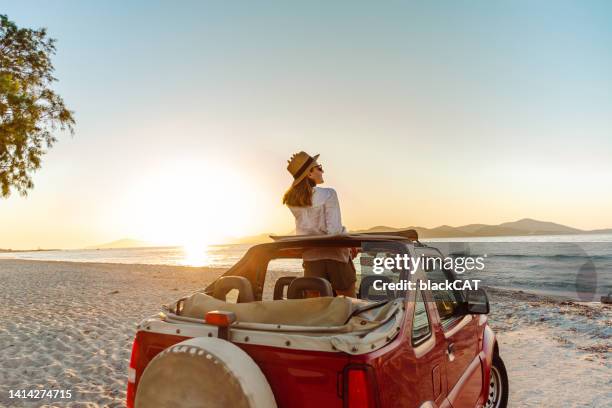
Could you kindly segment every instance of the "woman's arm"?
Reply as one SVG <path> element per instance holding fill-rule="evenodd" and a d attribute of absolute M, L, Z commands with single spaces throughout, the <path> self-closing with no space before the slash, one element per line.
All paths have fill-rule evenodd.
<path fill-rule="evenodd" d="M 342 224 L 341 218 L 341 214 L 339 202 L 336 191 L 330 188 L 330 197 L 326 200 L 324 204 L 326 227 L 328 234 L 339 234 L 345 232 L 345 229 Z"/>

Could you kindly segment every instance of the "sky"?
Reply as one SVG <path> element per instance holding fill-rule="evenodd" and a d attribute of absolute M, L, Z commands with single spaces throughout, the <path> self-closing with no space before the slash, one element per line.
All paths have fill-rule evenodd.
<path fill-rule="evenodd" d="M 34 177 L 35 187 L 26 198 L 16 194 L 0 201 L 0 248 L 76 248 L 128 237 L 163 244 L 199 244 L 265 232 L 286 233 L 294 229 L 291 213 L 281 205 L 281 196 L 291 183 L 286 160 L 299 149 L 321 156 L 327 186 L 337 189 L 345 225 L 352 230 L 377 225 L 430 227 L 474 223 L 494 224 L 529 217 L 585 229 L 612 228 L 612 5 L 605 1 L 567 1 L 305 2 L 192 2 L 0 1 L 0 11 L 22 27 L 45 27 L 57 43 L 55 87 L 77 119 L 75 135 L 61 134 Z"/>

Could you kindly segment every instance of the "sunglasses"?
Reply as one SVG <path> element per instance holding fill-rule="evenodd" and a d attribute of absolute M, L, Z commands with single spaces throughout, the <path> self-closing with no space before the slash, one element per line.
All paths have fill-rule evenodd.
<path fill-rule="evenodd" d="M 318 165 L 312 168 L 315 169 L 316 169 L 320 171 L 321 172 L 323 172 L 323 167 L 322 165 Z"/>

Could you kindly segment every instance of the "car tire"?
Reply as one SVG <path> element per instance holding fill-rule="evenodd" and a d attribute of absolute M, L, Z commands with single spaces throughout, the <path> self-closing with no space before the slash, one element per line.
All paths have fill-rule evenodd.
<path fill-rule="evenodd" d="M 232 343 L 221 339 L 198 337 L 178 343 L 159 353 L 148 365 L 139 380 L 135 398 L 135 408 L 157 407 L 162 408 L 194 408 L 198 407 L 217 408 L 275 408 L 276 404 L 272 391 L 263 373 L 247 353 Z"/>
<path fill-rule="evenodd" d="M 498 354 L 495 354 L 493 358 L 490 377 L 488 387 L 488 392 L 484 407 L 487 408 L 507 408 L 509 394 L 508 377 L 504 362 Z"/>

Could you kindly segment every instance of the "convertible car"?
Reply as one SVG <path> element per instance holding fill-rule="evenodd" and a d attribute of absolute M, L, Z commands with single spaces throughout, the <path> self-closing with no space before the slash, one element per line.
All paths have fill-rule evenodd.
<path fill-rule="evenodd" d="M 375 274 L 371 265 L 378 264 L 376 258 L 408 255 L 412 257 L 443 257 L 439 250 L 419 242 L 416 232 L 408 230 L 390 233 L 279 237 L 273 242 L 251 247 L 241 260 L 206 288 L 163 307 L 160 314 L 143 320 L 138 326 L 129 367 L 127 393 L 127 407 L 371 407 L 415 407 L 506 407 L 508 399 L 508 379 L 495 336 L 487 321 L 489 304 L 485 290 L 436 290 L 406 289 L 404 285 L 389 285 L 400 282 L 445 282 L 459 279 L 451 269 L 391 269 Z M 301 258 L 305 250 L 323 247 L 353 248 L 358 276 L 358 292 L 354 298 L 335 295 L 329 282 L 321 278 L 303 277 Z"/>

